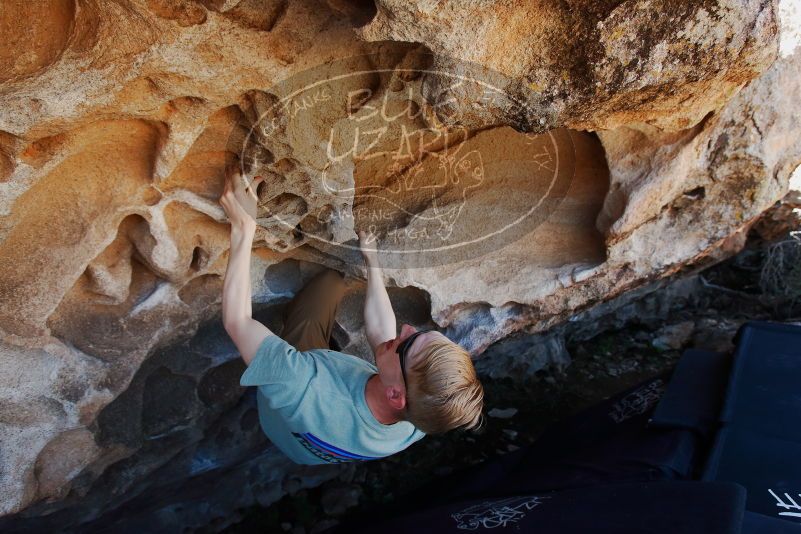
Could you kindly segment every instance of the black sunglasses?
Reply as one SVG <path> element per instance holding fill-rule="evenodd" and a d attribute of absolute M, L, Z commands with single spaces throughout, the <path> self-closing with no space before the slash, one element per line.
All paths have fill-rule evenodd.
<path fill-rule="evenodd" d="M 435 329 L 425 329 L 416 332 L 408 337 L 401 343 L 397 346 L 396 352 L 399 356 L 400 365 L 405 385 L 407 385 L 407 381 L 405 367 L 405 360 L 407 352 L 409 348 L 414 341 L 418 336 L 427 332 L 433 331 Z"/>

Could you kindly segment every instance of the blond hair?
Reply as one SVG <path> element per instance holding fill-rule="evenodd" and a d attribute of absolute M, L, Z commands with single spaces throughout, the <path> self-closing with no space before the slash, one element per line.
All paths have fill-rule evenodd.
<path fill-rule="evenodd" d="M 407 419 L 426 434 L 436 434 L 460 427 L 469 429 L 478 427 L 482 423 L 483 390 L 470 356 L 464 348 L 449 340 L 438 336 L 422 347 L 414 365 L 407 371 Z"/>

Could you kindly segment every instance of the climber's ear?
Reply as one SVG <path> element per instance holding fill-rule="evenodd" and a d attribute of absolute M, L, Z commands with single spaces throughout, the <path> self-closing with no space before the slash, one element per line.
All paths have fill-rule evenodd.
<path fill-rule="evenodd" d="M 400 387 L 393 385 L 386 387 L 385 391 L 388 403 L 393 409 L 398 410 L 404 410 L 406 403 L 406 395 L 404 390 Z"/>

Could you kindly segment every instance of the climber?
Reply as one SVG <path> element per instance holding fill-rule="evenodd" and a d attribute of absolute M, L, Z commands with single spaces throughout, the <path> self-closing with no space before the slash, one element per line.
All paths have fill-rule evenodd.
<path fill-rule="evenodd" d="M 364 311 L 366 336 L 375 358 L 375 366 L 360 358 L 328 349 L 337 308 L 346 288 L 342 275 L 329 269 L 316 276 L 297 294 L 288 307 L 281 338 L 252 317 L 249 267 L 252 243 L 256 228 L 257 186 L 264 180 L 258 176 L 249 182 L 238 170 L 228 169 L 220 202 L 231 223 L 231 242 L 222 300 L 224 326 L 248 366 L 240 380 L 242 386 L 257 386 L 257 404 L 261 426 L 271 441 L 293 461 L 303 464 L 337 463 L 378 459 L 403 450 L 426 435 L 440 433 L 456 428 L 475 428 L 482 422 L 483 390 L 469 355 L 463 348 L 435 330 L 418 331 L 405 323 L 397 334 L 396 320 L 384 283 L 376 252 L 368 249 L 364 232 L 359 232 L 360 245 L 367 269 L 367 287 Z"/>

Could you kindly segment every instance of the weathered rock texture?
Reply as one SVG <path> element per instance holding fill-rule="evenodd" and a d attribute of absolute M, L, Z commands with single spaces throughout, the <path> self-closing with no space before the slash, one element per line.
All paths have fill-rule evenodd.
<path fill-rule="evenodd" d="M 407 270 L 394 263 L 386 274 L 402 318 L 418 326 L 434 321 L 478 356 L 489 345 L 517 331 L 538 332 L 645 282 L 735 252 L 747 227 L 787 191 L 789 177 L 801 160 L 797 95 L 801 93 L 801 53 L 789 48 L 777 60 L 779 33 L 793 30 L 776 0 L 673 1 L 468 2 L 227 0 L 9 1 L 0 4 L 0 345 L 0 510 L 2 529 L 64 528 L 135 509 L 151 527 L 155 518 L 199 526 L 254 501 L 268 504 L 289 490 L 336 475 L 338 471 L 293 468 L 260 435 L 252 401 L 237 384 L 243 367 L 219 325 L 221 281 L 227 257 L 227 224 L 218 203 L 224 168 L 251 147 L 243 164 L 266 175 L 252 275 L 259 317 L 277 328 L 281 306 L 322 263 L 353 275 L 335 339 L 345 349 L 367 357 L 360 328 L 361 270 L 347 249 L 330 246 L 355 239 L 354 229 L 371 225 L 361 214 L 377 200 L 354 194 L 377 186 L 414 213 L 464 216 L 448 231 L 479 231 L 498 211 L 519 209 L 542 183 L 532 167 L 502 165 L 555 138 L 570 149 L 571 181 L 544 221 L 522 237 L 487 251 Z M 274 110 L 282 95 L 274 84 L 294 76 L 326 80 L 324 64 L 346 57 L 347 71 L 367 73 L 339 86 L 302 116 Z M 330 173 L 323 142 L 345 147 L 353 136 L 353 117 L 372 125 L 371 105 L 408 109 L 371 149 L 376 158 L 345 156 Z M 427 154 L 413 154 L 396 167 L 386 159 L 404 128 L 422 130 L 435 140 Z M 407 179 L 414 168 L 420 181 L 449 177 L 435 200 L 391 188 L 390 179 Z M 494 81 L 506 96 L 484 101 L 474 84 L 454 85 L 444 73 L 459 70 Z M 432 162 L 452 152 L 481 155 L 487 174 L 475 175 L 475 160 L 442 171 Z M 397 213 L 381 226 L 418 230 L 419 219 Z M 345 98 L 347 90 L 367 86 L 372 92 L 354 106 Z M 251 137 L 251 128 L 268 115 L 276 129 Z M 205 500 L 203 512 L 182 513 L 180 504 Z M 333 177 L 339 190 L 325 189 L 323 176 Z"/>
<path fill-rule="evenodd" d="M 525 100 L 537 114 L 519 118 L 495 108 L 473 116 L 476 125 L 500 116 L 542 130 L 561 125 L 585 129 L 611 129 L 637 120 L 670 129 L 687 128 L 697 123 L 709 112 L 717 109 L 770 62 L 776 51 L 765 43 L 776 39 L 776 4 L 765 0 L 696 2 L 589 0 L 513 2 L 469 0 L 428 1 L 378 0 L 378 15 L 358 32 L 369 40 L 392 40 L 424 43 L 441 57 L 430 69 L 447 71 L 454 58 L 477 63 L 511 77 L 509 92 Z M 442 88 L 441 99 L 454 98 L 462 107 L 479 98 L 474 86 L 448 88 L 447 79 L 433 75 L 430 86 Z"/>

